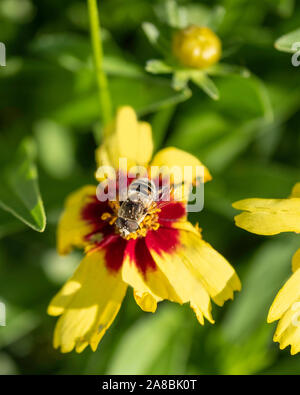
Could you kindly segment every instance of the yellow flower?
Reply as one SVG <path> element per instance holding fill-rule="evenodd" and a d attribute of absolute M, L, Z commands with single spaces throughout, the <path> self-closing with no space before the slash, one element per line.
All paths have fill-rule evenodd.
<path fill-rule="evenodd" d="M 142 310 L 149 312 L 155 312 L 158 302 L 166 299 L 180 304 L 189 302 L 200 323 L 204 325 L 204 318 L 214 323 L 211 313 L 211 299 L 220 306 L 228 299 L 233 298 L 234 290 L 240 290 L 240 282 L 234 270 L 223 257 L 202 239 L 200 231 L 187 220 L 185 202 L 172 200 L 162 207 L 154 206 L 145 217 L 138 230 L 128 236 L 124 236 L 116 225 L 119 207 L 118 201 L 99 201 L 96 196 L 96 186 L 88 185 L 73 193 L 67 200 L 58 228 L 58 251 L 62 254 L 69 253 L 73 247 L 85 248 L 86 255 L 75 272 L 50 303 L 48 310 L 49 315 L 59 316 L 54 335 L 54 348 L 61 348 L 61 352 L 68 352 L 75 348 L 79 353 L 89 345 L 94 350 L 118 313 L 128 286 L 132 287 L 135 300 Z M 96 152 L 98 165 L 113 165 L 119 172 L 125 170 L 117 167 L 119 158 L 126 157 L 129 165 L 186 166 L 198 166 L 202 163 L 191 155 L 175 148 L 167 148 L 156 154 L 152 160 L 152 138 L 150 124 L 143 122 L 138 122 L 134 110 L 128 106 L 118 110 L 115 122 L 110 126 L 111 132 L 110 136 Z M 206 181 L 212 178 L 205 167 L 204 177 Z M 193 172 L 185 182 L 192 182 L 194 178 Z M 130 184 L 132 179 L 126 178 Z"/>
<path fill-rule="evenodd" d="M 177 59 L 178 58 L 182 65 L 189 67 L 197 68 L 201 69 L 206 68 L 218 62 L 221 56 L 221 42 L 217 35 L 210 29 L 206 27 L 201 27 L 192 25 L 182 30 L 180 30 L 174 34 L 172 43 L 173 49 L 173 53 Z"/>
<path fill-rule="evenodd" d="M 250 232 L 262 235 L 274 235 L 283 232 L 291 232 L 300 233 L 300 182 L 294 186 L 290 197 L 286 199 L 247 199 L 234 203 L 233 207 L 244 212 L 235 217 L 236 225 Z M 297 354 L 300 350 L 300 248 L 294 255 L 292 261 L 293 274 L 277 295 L 269 311 L 268 318 L 268 322 L 279 321 L 274 337 L 274 342 L 279 342 L 281 350 L 291 344 L 291 354 Z"/>

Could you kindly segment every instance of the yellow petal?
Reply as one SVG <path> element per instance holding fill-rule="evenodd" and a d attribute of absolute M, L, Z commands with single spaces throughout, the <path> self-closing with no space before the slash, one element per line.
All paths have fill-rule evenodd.
<path fill-rule="evenodd" d="M 186 152 L 176 148 L 172 147 L 168 147 L 158 152 L 154 157 L 150 165 L 158 167 L 157 169 L 152 169 L 151 174 L 154 178 L 159 171 L 163 175 L 172 174 L 176 182 L 176 175 L 179 170 L 182 175 L 182 179 L 186 182 L 193 183 L 199 175 L 200 176 L 202 175 L 197 171 L 201 169 L 204 177 L 204 182 L 210 181 L 212 178 L 208 170 L 197 158 L 190 154 Z"/>
<path fill-rule="evenodd" d="M 211 313 L 211 304 L 209 294 L 201 283 L 186 266 L 180 256 L 176 253 L 172 254 L 162 253 L 159 254 L 152 250 L 151 253 L 159 269 L 164 275 L 166 277 L 178 296 L 178 299 L 172 300 L 179 303 L 185 303 L 190 302 L 190 305 L 196 313 L 197 318 L 202 325 L 204 324 L 204 317 L 208 319 L 212 323 L 214 322 Z"/>
<path fill-rule="evenodd" d="M 144 312 L 150 312 L 154 313 L 156 311 L 157 307 L 158 298 L 157 298 L 152 294 L 148 292 L 146 292 L 138 291 L 134 290 L 134 297 L 136 302 Z"/>
<path fill-rule="evenodd" d="M 147 242 L 151 253 L 158 267 L 168 280 L 180 298 L 182 303 L 190 302 L 191 306 L 194 310 L 200 323 L 204 324 L 204 317 L 213 322 L 211 314 L 211 305 L 210 296 L 217 304 L 222 305 L 226 299 L 233 298 L 233 290 L 240 290 L 240 281 L 232 268 L 225 259 L 202 240 L 199 233 L 180 231 L 180 238 L 181 244 L 171 253 L 163 252 L 163 246 L 159 253 L 156 246 L 160 245 L 160 238 L 155 232 L 151 236 L 151 240 L 148 236 Z"/>
<path fill-rule="evenodd" d="M 283 315 L 279 322 L 276 330 L 274 336 L 273 340 L 280 343 L 280 349 L 283 349 L 291 344 L 291 354 L 293 355 L 300 352 L 300 299 L 293 303 Z"/>
<path fill-rule="evenodd" d="M 143 310 L 147 312 L 155 312 L 157 307 L 157 302 L 161 300 L 157 295 L 153 294 L 145 282 L 142 274 L 138 270 L 134 262 L 127 257 L 123 262 L 122 271 L 122 275 L 123 281 L 133 287 L 134 291 L 134 295 L 136 302 L 140 307 Z"/>
<path fill-rule="evenodd" d="M 241 283 L 235 271 L 225 258 L 214 249 L 213 249 L 211 245 L 203 240 L 199 234 L 183 232 L 181 232 L 181 238 L 182 246 L 179 251 L 179 253 L 184 260 L 186 265 L 195 277 L 199 279 L 215 303 L 222 306 L 226 300 L 234 298 L 234 291 L 239 291 L 241 288 Z"/>
<path fill-rule="evenodd" d="M 174 229 L 182 230 L 187 232 L 191 232 L 195 234 L 196 236 L 201 237 L 201 229 L 196 226 L 193 225 L 193 224 L 186 220 L 181 220 L 170 223 L 172 224 L 169 226 Z M 164 227 L 165 225 L 167 223 L 164 223 Z"/>
<path fill-rule="evenodd" d="M 117 169 L 119 168 L 119 158 L 127 158 L 128 168 L 135 166 L 146 166 L 152 157 L 153 146 L 151 126 L 145 122 L 138 122 L 135 111 L 131 107 L 127 106 L 125 107 L 121 107 L 117 112 L 116 119 L 113 125 L 110 125 L 110 133 L 109 137 L 105 139 L 104 143 L 96 150 L 96 158 L 98 166 L 109 165 Z"/>
<path fill-rule="evenodd" d="M 82 209 L 96 196 L 96 187 L 92 185 L 88 185 L 81 188 L 70 195 L 66 201 L 65 208 L 58 225 L 57 238 L 57 246 L 59 254 L 66 254 L 70 252 L 73 246 L 80 247 L 84 247 L 86 243 L 84 237 L 92 231 L 93 227 L 92 225 L 83 220 L 81 215 Z"/>
<path fill-rule="evenodd" d="M 300 269 L 300 249 L 298 249 L 294 255 L 292 259 L 292 268 L 293 272 L 296 272 L 296 270 Z"/>
<path fill-rule="evenodd" d="M 284 232 L 293 232 L 300 233 L 300 198 L 291 198 L 287 199 L 247 199 L 239 201 L 233 204 L 233 207 L 239 210 L 246 210 L 241 214 L 237 215 L 235 218 L 236 225 L 250 232 L 263 235 L 272 235 Z"/>
<path fill-rule="evenodd" d="M 269 311 L 268 318 L 268 323 L 272 322 L 281 318 L 284 313 L 289 309 L 291 305 L 297 301 L 300 297 L 300 270 L 297 270 L 289 279 L 281 289 L 277 295 Z"/>
<path fill-rule="evenodd" d="M 97 348 L 98 344 L 105 333 L 112 323 L 119 310 L 127 288 L 127 286 L 122 280 L 120 273 L 113 273 L 108 271 L 105 266 L 103 251 L 90 253 L 85 257 L 71 278 L 51 301 L 48 310 L 48 314 L 53 315 L 61 315 L 56 326 L 54 336 L 54 348 L 61 347 L 61 352 L 69 352 L 74 348 L 80 353 L 88 344 L 94 350 Z"/>
<path fill-rule="evenodd" d="M 96 162 L 98 166 L 113 166 L 113 164 L 110 158 L 110 156 L 108 151 L 106 148 L 105 144 L 101 144 L 96 150 L 95 154 L 96 158 Z M 100 178 L 101 177 L 97 177 L 97 173 L 96 175 L 96 179 Z M 109 138 L 111 144 L 111 137 L 110 139 Z"/>
<path fill-rule="evenodd" d="M 182 303 L 180 297 L 178 296 L 166 277 L 159 269 L 153 270 L 149 269 L 145 274 L 138 268 L 133 258 L 127 257 L 124 261 L 122 268 L 122 280 L 134 288 L 134 296 L 137 303 L 144 311 L 153 312 L 156 310 L 157 302 L 166 299 Z"/>
<path fill-rule="evenodd" d="M 293 188 L 291 195 L 291 197 L 296 198 L 300 198 L 300 183 L 297 183 Z"/>
<path fill-rule="evenodd" d="M 152 157 L 153 149 L 152 131 L 151 126 L 149 123 L 145 122 L 139 122 L 139 128 L 137 144 L 136 157 L 136 161 L 137 165 L 147 166 L 150 161 Z"/>

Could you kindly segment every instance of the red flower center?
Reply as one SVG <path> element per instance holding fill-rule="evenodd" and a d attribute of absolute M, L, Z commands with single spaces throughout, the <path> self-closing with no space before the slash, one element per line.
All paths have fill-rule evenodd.
<path fill-rule="evenodd" d="M 85 238 L 88 244 L 87 250 L 102 249 L 105 251 L 105 261 L 108 269 L 114 272 L 119 270 L 122 266 L 125 257 L 128 256 L 136 265 L 140 271 L 146 275 L 147 270 L 155 270 L 156 266 L 150 251 L 152 250 L 159 254 L 163 252 L 170 253 L 176 249 L 180 242 L 178 229 L 174 228 L 174 223 L 186 219 L 186 212 L 184 203 L 175 201 L 165 202 L 161 208 L 155 203 L 147 212 L 136 231 L 126 236 L 123 235 L 116 223 L 118 216 L 120 205 L 117 201 L 110 201 L 100 202 L 96 196 L 89 196 L 85 205 L 82 211 L 82 219 L 92 225 L 93 229 Z"/>

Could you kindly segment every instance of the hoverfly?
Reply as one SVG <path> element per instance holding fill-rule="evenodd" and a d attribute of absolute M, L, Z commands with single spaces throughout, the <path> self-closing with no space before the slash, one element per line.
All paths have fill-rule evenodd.
<path fill-rule="evenodd" d="M 165 205 L 170 203 L 170 193 L 180 186 L 182 186 L 182 183 L 178 184 L 175 186 L 165 186 L 158 188 L 155 185 L 153 181 L 147 178 L 138 178 L 130 184 L 127 195 L 121 203 L 118 213 L 118 217 L 115 223 L 123 237 L 125 237 L 135 232 L 139 229 L 141 223 L 155 203 L 156 203 L 157 208 L 161 208 Z"/>

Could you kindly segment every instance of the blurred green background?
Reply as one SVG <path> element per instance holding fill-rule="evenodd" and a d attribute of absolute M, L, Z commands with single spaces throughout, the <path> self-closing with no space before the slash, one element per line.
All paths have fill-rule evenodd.
<path fill-rule="evenodd" d="M 115 108 L 122 104 L 131 104 L 142 118 L 152 123 L 156 150 L 165 145 L 173 145 L 195 154 L 210 168 L 214 180 L 205 186 L 205 210 L 191 216 L 192 221 L 199 221 L 205 238 L 234 265 L 243 283 L 243 291 L 221 309 L 214 306 L 215 325 L 200 326 L 189 307 L 162 302 L 155 315 L 143 313 L 135 303 L 130 289 L 119 314 L 95 353 L 87 349 L 81 354 L 61 354 L 52 348 L 52 336 L 56 319 L 46 316 L 47 303 L 74 269 L 83 255 L 76 251 L 67 257 L 59 257 L 55 251 L 56 227 L 65 197 L 73 190 L 87 183 L 92 183 L 95 168 L 94 153 L 101 124 L 95 76 L 93 70 L 86 2 L 77 0 L 0 0 L 0 41 L 6 44 L 8 65 L 0 68 L 0 206 L 5 209 L 0 211 L 0 301 L 5 302 L 7 310 L 7 327 L 0 327 L 0 374 L 103 374 L 107 373 L 140 374 L 300 374 L 300 355 L 290 356 L 289 350 L 280 351 L 272 339 L 275 326 L 266 323 L 268 310 L 274 297 L 291 273 L 291 258 L 300 243 L 300 239 L 291 234 L 268 237 L 256 236 L 234 227 L 232 202 L 245 197 L 287 197 L 295 181 L 300 181 L 300 67 L 292 67 L 290 54 L 276 50 L 273 43 L 283 35 L 299 27 L 300 3 L 292 0 L 259 0 L 177 1 L 195 23 L 205 24 L 213 12 L 219 13 L 218 33 L 226 50 L 226 62 L 245 67 L 252 72 L 249 78 L 233 75 L 213 78 L 220 92 L 220 101 L 214 101 L 192 83 L 189 90 L 174 91 L 170 76 L 151 75 L 145 71 L 146 60 L 162 57 L 150 44 L 142 28 L 142 22 L 165 23 L 165 0 L 100 0 L 100 10 L 104 34 L 105 65 Z M 37 230 L 43 230 L 45 223 L 43 204 L 47 215 L 47 225 L 44 233 L 38 233 L 13 216 L 7 208 Z M 35 163 L 38 169 L 40 189 L 43 203 L 39 200 Z"/>

